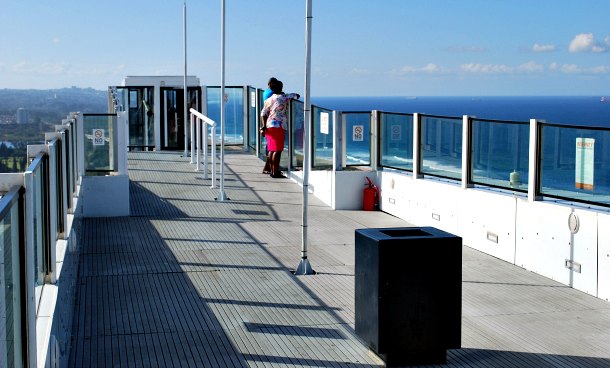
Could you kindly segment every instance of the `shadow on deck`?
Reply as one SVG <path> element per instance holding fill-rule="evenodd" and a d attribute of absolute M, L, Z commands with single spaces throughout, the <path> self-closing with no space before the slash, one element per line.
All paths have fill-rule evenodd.
<path fill-rule="evenodd" d="M 259 173 L 263 164 L 255 157 L 241 152 L 226 155 L 225 189 L 231 201 L 217 202 L 218 191 L 175 152 L 129 153 L 131 217 L 83 219 L 78 291 L 70 363 L 74 367 L 227 367 L 292 366 L 315 367 L 369 367 L 383 364 L 354 336 L 354 228 L 409 226 L 406 222 L 380 212 L 334 211 L 310 197 L 310 260 L 318 275 L 294 277 L 289 270 L 298 264 L 301 238 L 301 187 L 286 179 L 272 179 Z M 610 367 L 610 304 L 465 247 L 463 270 L 463 349 L 449 351 L 447 367 Z"/>

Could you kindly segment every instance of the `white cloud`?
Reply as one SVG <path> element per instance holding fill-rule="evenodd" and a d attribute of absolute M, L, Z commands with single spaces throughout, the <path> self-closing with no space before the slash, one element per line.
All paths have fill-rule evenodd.
<path fill-rule="evenodd" d="M 430 63 L 425 66 L 421 68 L 421 72 L 422 71 L 429 73 L 433 73 L 440 72 L 440 70 L 439 66 L 435 64 Z"/>
<path fill-rule="evenodd" d="M 606 36 L 604 40 L 604 41 L 606 44 L 606 45 L 610 46 L 610 36 Z"/>
<path fill-rule="evenodd" d="M 556 72 L 559 72 L 567 74 L 592 74 L 596 75 L 603 74 L 610 74 L 610 67 L 602 65 L 593 67 L 583 67 L 576 64 L 564 64 L 560 65 L 554 62 L 549 65 L 549 70 Z"/>
<path fill-rule="evenodd" d="M 513 72 L 514 68 L 511 67 L 504 64 L 488 64 L 472 63 L 467 64 L 463 64 L 460 68 L 464 71 L 472 73 L 491 74 L 497 74 L 508 73 Z"/>
<path fill-rule="evenodd" d="M 443 68 L 442 68 L 436 64 L 432 63 L 428 63 L 427 65 L 420 67 L 416 67 L 408 65 L 401 68 L 397 70 L 393 70 L 389 73 L 396 75 L 417 74 L 433 74 L 440 73 L 444 72 Z"/>
<path fill-rule="evenodd" d="M 460 69 L 465 72 L 471 73 L 482 74 L 503 74 L 526 73 L 533 73 L 540 72 L 544 71 L 544 66 L 533 61 L 528 62 L 517 66 L 511 66 L 504 64 L 486 64 L 474 63 L 464 64 L 460 66 Z"/>
<path fill-rule="evenodd" d="M 532 48 L 533 51 L 536 52 L 551 52 L 556 51 L 556 46 L 551 44 L 541 44 L 535 43 Z"/>
<path fill-rule="evenodd" d="M 569 48 L 569 52 L 573 53 L 586 52 L 591 52 L 598 53 L 605 52 L 606 48 L 596 42 L 594 37 L 592 33 L 583 33 L 576 35 L 570 43 Z"/>
<path fill-rule="evenodd" d="M 592 52 L 597 53 L 601 53 L 606 51 L 606 48 L 601 46 L 595 45 L 594 45 L 591 50 Z"/>
<path fill-rule="evenodd" d="M 59 37 L 56 37 L 52 38 L 51 42 L 54 44 L 58 44 L 62 41 L 61 40 Z"/>
<path fill-rule="evenodd" d="M 544 66 L 540 64 L 538 64 L 532 61 L 530 61 L 521 65 L 516 69 L 520 72 L 541 72 L 544 70 Z"/>
<path fill-rule="evenodd" d="M 607 66 L 599 66 L 595 67 L 589 68 L 586 70 L 591 74 L 606 74 L 610 73 L 610 68 Z"/>
<path fill-rule="evenodd" d="M 358 68 L 353 68 L 350 73 L 350 74 L 355 75 L 370 75 L 370 70 L 366 69 Z"/>

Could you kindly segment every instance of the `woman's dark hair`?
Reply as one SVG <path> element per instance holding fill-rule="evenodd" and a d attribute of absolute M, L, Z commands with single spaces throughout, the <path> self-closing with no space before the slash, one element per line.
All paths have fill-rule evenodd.
<path fill-rule="evenodd" d="M 272 84 L 279 82 L 278 81 L 275 77 L 271 77 L 268 82 L 268 84 L 269 88 Z"/>
<path fill-rule="evenodd" d="M 283 87 L 283 82 L 277 80 L 276 83 L 270 84 L 270 86 L 269 86 L 273 93 L 274 94 L 278 94 L 282 93 Z"/>

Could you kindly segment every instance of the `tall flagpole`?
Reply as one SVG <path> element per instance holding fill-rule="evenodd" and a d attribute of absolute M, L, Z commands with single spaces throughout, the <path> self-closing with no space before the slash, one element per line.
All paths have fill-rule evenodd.
<path fill-rule="evenodd" d="M 304 111 L 303 162 L 303 193 L 302 216 L 302 244 L 301 259 L 295 271 L 295 275 L 311 275 L 316 273 L 311 266 L 307 256 L 308 207 L 308 195 L 309 167 L 310 155 L 309 148 L 310 126 L 311 105 L 310 96 L 311 52 L 311 37 L 312 15 L 312 7 L 311 0 L 306 0 L 306 57 L 305 80 Z"/>
<path fill-rule="evenodd" d="M 184 114 L 183 118 L 184 140 L 184 157 L 188 157 L 188 148 L 189 134 L 188 127 L 189 123 L 188 114 L 188 102 L 187 79 L 187 29 L 186 24 L 187 20 L 186 7 L 186 0 L 185 0 L 183 8 L 183 22 L 184 44 Z M 192 157 L 190 163 L 193 163 Z"/>
<path fill-rule="evenodd" d="M 220 145 L 220 191 L 217 200 L 224 201 L 228 199 L 224 191 L 224 145 L 225 139 L 224 135 L 225 131 L 225 63 L 225 0 L 221 0 L 221 77 L 220 110 L 220 126 L 221 130 Z"/>

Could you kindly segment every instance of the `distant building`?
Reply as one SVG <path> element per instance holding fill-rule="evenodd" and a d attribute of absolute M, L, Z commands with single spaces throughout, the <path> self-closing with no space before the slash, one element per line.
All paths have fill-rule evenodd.
<path fill-rule="evenodd" d="M 12 124 L 16 122 L 16 116 L 13 114 L 0 114 L 0 124 Z"/>
<path fill-rule="evenodd" d="M 27 124 L 29 121 L 28 111 L 24 108 L 18 108 L 17 113 L 17 123 L 20 124 Z"/>

